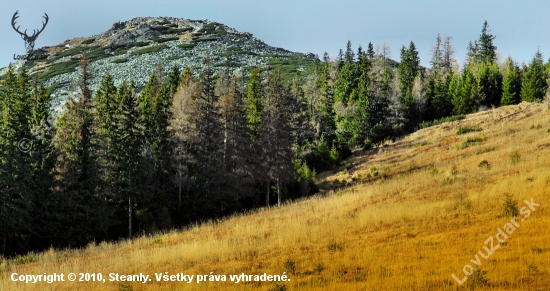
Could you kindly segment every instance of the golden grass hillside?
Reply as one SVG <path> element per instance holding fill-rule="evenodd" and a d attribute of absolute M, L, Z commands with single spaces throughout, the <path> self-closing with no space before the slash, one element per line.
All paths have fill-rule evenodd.
<path fill-rule="evenodd" d="M 92 244 L 83 250 L 50 251 L 3 262 L 0 266 L 0 290 L 291 290 L 550 290 L 550 132 L 550 113 L 546 105 L 523 103 L 470 115 L 465 119 L 424 129 L 379 149 L 366 152 L 357 152 L 338 170 L 320 175 L 320 185 L 325 194 L 275 208 L 261 209 L 252 213 L 194 226 L 184 230 L 112 244 Z M 107 282 L 85 282 L 31 283 L 11 282 L 11 274 L 45 274 L 59 273 L 101 273 Z M 227 275 L 227 282 L 156 282 L 155 273 L 202 275 Z M 230 282 L 230 274 L 284 274 L 291 279 L 285 282 Z M 511 229 L 511 216 L 503 216 L 505 194 L 517 201 L 519 209 L 532 210 L 529 217 L 519 213 L 516 230 Z M 134 282 L 109 282 L 108 273 L 149 275 L 152 280 L 145 284 Z M 492 246 L 485 241 L 497 234 L 499 228 L 509 231 L 507 240 L 501 244 L 495 237 Z M 531 199 L 540 206 L 529 209 L 523 201 Z M 466 264 L 479 269 L 467 278 L 464 272 L 473 271 Z M 489 254 L 485 246 L 495 251 L 485 259 L 478 253 Z M 466 281 L 460 286 L 451 274 L 461 280 L 466 277 Z M 459 128 L 470 133 L 456 135 Z"/>

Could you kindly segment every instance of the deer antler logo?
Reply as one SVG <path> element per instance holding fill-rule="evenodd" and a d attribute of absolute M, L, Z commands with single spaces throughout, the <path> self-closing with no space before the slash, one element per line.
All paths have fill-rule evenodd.
<path fill-rule="evenodd" d="M 16 19 L 20 16 L 18 16 L 18 11 L 16 11 L 13 16 L 11 21 L 12 25 L 12 26 L 16 32 L 20 34 L 22 38 L 25 42 L 25 46 L 27 50 L 27 52 L 32 51 L 34 48 L 35 42 L 40 33 L 43 31 L 47 24 L 49 19 L 48 15 L 44 12 L 45 16 L 42 16 L 45 18 L 45 22 L 43 22 L 43 27 L 39 30 L 34 30 L 32 35 L 31 36 L 27 35 L 27 29 L 23 32 L 18 31 L 20 26 L 16 27 L 18 28 L 15 27 L 16 23 Z"/>

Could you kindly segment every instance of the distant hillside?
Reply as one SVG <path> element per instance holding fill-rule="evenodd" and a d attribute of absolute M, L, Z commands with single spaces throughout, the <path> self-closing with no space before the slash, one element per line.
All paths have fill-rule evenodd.
<path fill-rule="evenodd" d="M 266 208 L 218 221 L 191 226 L 187 229 L 115 243 L 90 244 L 82 250 L 54 251 L 24 255 L 0 263 L 0 290 L 328 290 L 548 290 L 550 267 L 549 258 L 550 188 L 550 127 L 548 106 L 543 104 L 523 103 L 468 115 L 465 119 L 425 128 L 376 150 L 354 152 L 353 156 L 337 170 L 320 174 L 320 183 L 326 194 L 295 202 L 290 202 L 279 208 Z M 106 282 L 76 282 L 33 283 L 11 282 L 10 274 L 101 273 Z M 232 282 L 230 275 L 286 275 L 289 279 L 282 282 L 256 281 Z M 149 282 L 109 282 L 109 273 L 124 275 L 149 275 Z M 192 282 L 162 280 L 164 275 L 194 275 Z M 520 227 L 511 227 L 513 202 L 520 211 L 515 223 Z M 217 282 L 209 275 L 226 276 L 226 281 Z M 506 229 L 507 235 L 496 236 L 500 229 Z M 203 281 L 197 284 L 196 275 L 202 275 Z"/>
<path fill-rule="evenodd" d="M 218 72 L 227 70 L 231 73 L 255 66 L 281 66 L 283 77 L 287 80 L 293 77 L 296 73 L 310 70 L 316 56 L 310 53 L 306 54 L 292 52 L 284 49 L 270 46 L 246 32 L 240 32 L 223 24 L 206 20 L 192 20 L 168 17 L 138 17 L 127 21 L 114 23 L 110 29 L 102 33 L 88 37 L 71 39 L 55 46 L 39 48 L 33 52 L 33 57 L 36 61 L 18 61 L 16 65 L 18 69 L 24 64 L 30 68 L 31 75 L 37 75 L 39 80 L 55 88 L 55 100 L 58 106 L 74 86 L 78 76 L 78 61 L 85 53 L 92 60 L 90 67 L 95 76 L 91 86 L 93 90 L 98 88 L 100 80 L 107 71 L 114 76 L 116 86 L 124 79 L 133 79 L 139 89 L 145 85 L 149 77 L 161 62 L 166 73 L 175 65 L 182 69 L 189 66 L 196 76 L 201 72 L 208 57 L 214 70 Z M 6 68 L 0 70 L 0 78 L 5 74 Z"/>

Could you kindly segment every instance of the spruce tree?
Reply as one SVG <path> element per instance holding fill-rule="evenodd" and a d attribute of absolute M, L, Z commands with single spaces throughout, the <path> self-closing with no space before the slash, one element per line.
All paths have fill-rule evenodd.
<path fill-rule="evenodd" d="M 529 65 L 522 81 L 521 94 L 521 101 L 534 102 L 532 101 L 542 100 L 546 93 L 547 87 L 547 73 L 543 64 L 543 57 L 541 52 L 538 49 L 537 52 Z"/>
<path fill-rule="evenodd" d="M 405 117 L 408 121 L 408 128 L 411 129 L 419 122 L 418 117 L 418 113 L 416 107 L 416 103 L 413 97 L 412 90 L 415 79 L 420 71 L 420 60 L 415 44 L 411 41 L 408 50 L 403 46 L 401 50 L 401 63 L 399 64 L 398 71 L 400 101 L 403 108 Z"/>
<path fill-rule="evenodd" d="M 502 76 L 498 67 L 496 63 L 483 62 L 477 65 L 477 75 L 479 100 L 479 105 L 492 106 L 499 106 L 502 95 Z"/>
<path fill-rule="evenodd" d="M 491 34 L 488 26 L 488 22 L 485 20 L 482 30 L 478 43 L 479 45 L 479 49 L 476 54 L 480 57 L 478 61 L 488 63 L 492 63 L 496 61 L 496 52 L 497 48 L 493 42 L 496 37 Z"/>
<path fill-rule="evenodd" d="M 65 196 L 68 205 L 66 220 L 67 228 L 64 234 L 64 238 L 72 247 L 85 245 L 91 239 L 101 240 L 105 237 L 108 225 L 106 209 L 103 204 L 104 198 L 97 195 L 95 190 L 99 183 L 98 176 L 98 166 L 94 157 L 93 130 L 93 123 L 94 119 L 93 112 L 92 95 L 89 86 L 92 77 L 88 70 L 88 60 L 85 56 L 81 61 L 80 67 L 81 71 L 79 82 L 79 100 L 69 99 L 64 114 L 58 119 L 57 126 L 56 147 L 59 153 L 56 167 L 60 184 L 59 189 Z"/>
<path fill-rule="evenodd" d="M 2 190 L 0 194 L 0 254 L 11 254 L 25 251 L 29 246 L 28 235 L 33 232 L 32 220 L 33 192 L 31 187 L 33 171 L 30 156 L 34 139 L 30 134 L 31 130 L 29 121 L 31 108 L 29 79 L 25 66 L 17 76 L 14 68 L 10 65 L 0 88 L 1 119 L 0 124 L 0 186 Z"/>
<path fill-rule="evenodd" d="M 502 92 L 501 105 L 505 105 L 518 104 L 520 100 L 521 86 L 521 82 L 519 69 L 511 57 L 508 57 L 504 65 L 505 69 L 503 81 L 502 87 L 503 85 Z"/>
<path fill-rule="evenodd" d="M 257 143 L 259 139 L 260 135 L 260 129 L 262 122 L 262 88 L 259 69 L 255 68 L 251 70 L 249 79 L 248 83 L 247 96 L 246 100 L 245 111 L 247 123 L 247 127 L 248 133 L 253 143 Z"/>

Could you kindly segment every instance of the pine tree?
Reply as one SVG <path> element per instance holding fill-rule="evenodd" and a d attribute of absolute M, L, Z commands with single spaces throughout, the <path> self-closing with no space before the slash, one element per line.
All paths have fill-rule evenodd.
<path fill-rule="evenodd" d="M 50 103 L 52 99 L 49 91 L 35 79 L 32 97 L 32 112 L 30 121 L 30 125 L 34 129 L 31 133 L 35 134 L 30 159 L 34 181 L 31 185 L 34 199 L 33 204 L 33 234 L 31 240 L 33 243 L 32 249 L 36 249 L 59 244 L 59 238 L 64 227 L 62 219 L 65 213 L 62 213 L 64 201 L 63 197 L 57 192 L 52 190 L 56 186 L 54 181 L 56 153 L 53 143 L 53 138 L 55 135 L 55 126 Z M 56 209 L 55 213 L 52 209 Z"/>
<path fill-rule="evenodd" d="M 291 105 L 291 94 L 284 87 L 281 82 L 280 74 L 278 71 L 270 76 L 268 83 L 263 113 L 264 121 L 262 128 L 262 147 L 263 151 L 262 160 L 262 164 L 266 170 L 266 205 L 270 206 L 270 185 L 274 181 L 278 199 L 276 204 L 281 205 L 283 197 L 282 189 L 287 188 L 283 186 L 287 184 L 291 177 L 289 174 L 292 168 L 292 133 L 290 121 L 291 115 L 288 109 Z"/>
<path fill-rule="evenodd" d="M 34 141 L 30 134 L 31 126 L 29 112 L 31 111 L 29 78 L 25 66 L 17 76 L 14 68 L 10 65 L 3 81 L 0 93 L 1 116 L 0 125 L 0 170 L 0 186 L 2 190 L 0 194 L 0 254 L 11 254 L 25 251 L 29 243 L 27 239 L 32 229 L 32 209 L 34 197 L 31 186 L 33 170 L 31 166 L 31 146 Z"/>
<path fill-rule="evenodd" d="M 334 144 L 336 137 L 335 132 L 336 126 L 334 122 L 335 115 L 334 110 L 334 81 L 333 74 L 331 74 L 331 63 L 326 52 L 324 58 L 322 65 L 322 69 L 320 79 L 321 101 L 322 105 L 321 107 L 320 132 L 320 136 L 324 136 L 326 141 L 330 144 Z"/>
<path fill-rule="evenodd" d="M 479 98 L 479 105 L 492 106 L 499 106 L 502 95 L 502 76 L 498 67 L 496 63 L 490 63 L 484 62 L 477 65 L 477 74 L 476 78 L 478 83 L 477 85 Z"/>
<path fill-rule="evenodd" d="M 477 41 L 476 40 L 473 44 L 470 40 L 468 47 L 467 48 L 467 54 L 465 62 L 465 65 L 469 65 L 474 64 L 479 62 L 479 46 Z"/>
<path fill-rule="evenodd" d="M 480 57 L 478 61 L 488 63 L 492 63 L 496 61 L 496 52 L 497 48 L 493 42 L 496 36 L 491 35 L 488 26 L 488 22 L 485 20 L 482 30 L 478 43 L 479 45 L 479 49 L 476 54 Z"/>
<path fill-rule="evenodd" d="M 119 208 L 125 209 L 125 202 L 128 201 L 128 235 L 131 239 L 133 232 L 133 208 L 141 212 L 149 206 L 143 200 L 144 195 L 143 191 L 144 187 L 143 183 L 145 171 L 141 160 L 142 138 L 142 129 L 139 124 L 139 101 L 137 96 L 134 82 L 132 80 L 129 85 L 125 81 L 118 87 L 115 100 L 116 104 L 114 111 L 114 120 L 113 125 L 111 151 L 113 159 L 113 172 L 118 174 L 114 186 L 114 190 L 117 195 L 115 198 Z"/>
<path fill-rule="evenodd" d="M 538 49 L 537 52 L 529 65 L 522 81 L 521 93 L 521 97 L 522 101 L 533 102 L 533 101 L 542 100 L 546 93 L 547 85 L 546 81 L 547 75 L 545 68 L 543 64 L 543 57 L 541 52 Z"/>
<path fill-rule="evenodd" d="M 453 69 L 452 68 L 454 62 L 454 58 L 453 56 L 455 51 L 453 46 L 451 42 L 452 37 L 447 35 L 443 44 L 443 64 L 444 74 L 450 73 L 449 72 Z"/>
<path fill-rule="evenodd" d="M 405 117 L 408 121 L 408 128 L 411 129 L 419 122 L 418 110 L 416 108 L 416 104 L 412 92 L 414 81 L 420 71 L 420 59 L 419 59 L 415 44 L 411 41 L 408 50 L 403 46 L 401 50 L 401 62 L 398 68 L 399 90 L 401 104 L 403 107 Z"/>
<path fill-rule="evenodd" d="M 438 34 L 436 41 L 436 43 L 432 50 L 432 57 L 430 61 L 432 71 L 437 74 L 439 75 L 444 64 L 443 54 L 442 47 L 442 40 L 440 35 Z"/>
<path fill-rule="evenodd" d="M 478 99 L 478 94 L 477 82 L 474 76 L 469 67 L 465 67 L 462 72 L 461 76 L 455 75 L 453 78 L 449 86 L 449 91 L 452 97 L 453 110 L 453 114 L 457 115 L 462 114 L 467 114 L 475 112 L 477 108 L 476 100 Z"/>
<path fill-rule="evenodd" d="M 262 92 L 262 88 L 259 69 L 255 68 L 251 72 L 249 77 L 245 110 L 247 122 L 247 127 L 251 140 L 255 143 L 259 140 L 260 134 L 260 129 L 262 122 Z"/>
<path fill-rule="evenodd" d="M 147 171 L 145 174 L 147 187 L 145 193 L 149 196 L 144 198 L 146 202 L 143 203 L 150 205 L 149 211 L 156 215 L 155 227 L 166 228 L 171 227 L 168 208 L 170 198 L 167 193 L 170 193 L 170 158 L 169 133 L 170 107 L 172 103 L 172 96 L 170 92 L 170 84 L 163 75 L 162 67 L 160 63 L 156 73 L 151 75 L 140 96 L 140 123 L 143 128 L 144 143 L 143 148 L 143 162 Z"/>
<path fill-rule="evenodd" d="M 508 57 L 504 65 L 505 70 L 504 75 L 502 92 L 501 105 L 505 105 L 518 104 L 520 100 L 521 86 L 521 82 L 519 69 L 511 57 Z"/>
<path fill-rule="evenodd" d="M 88 70 L 88 60 L 85 56 L 80 63 L 81 74 L 79 81 L 79 100 L 68 99 L 64 114 L 58 119 L 57 126 L 56 147 L 59 153 L 56 165 L 61 192 L 65 195 L 67 202 L 67 229 L 64 233 L 65 237 L 63 239 L 67 240 L 70 246 L 81 246 L 85 244 L 91 239 L 101 240 L 105 237 L 108 224 L 106 220 L 108 216 L 103 205 L 104 198 L 97 195 L 95 190 L 99 183 L 98 178 L 98 166 L 94 157 L 93 130 L 93 111 L 92 96 L 89 86 L 92 77 Z"/>

